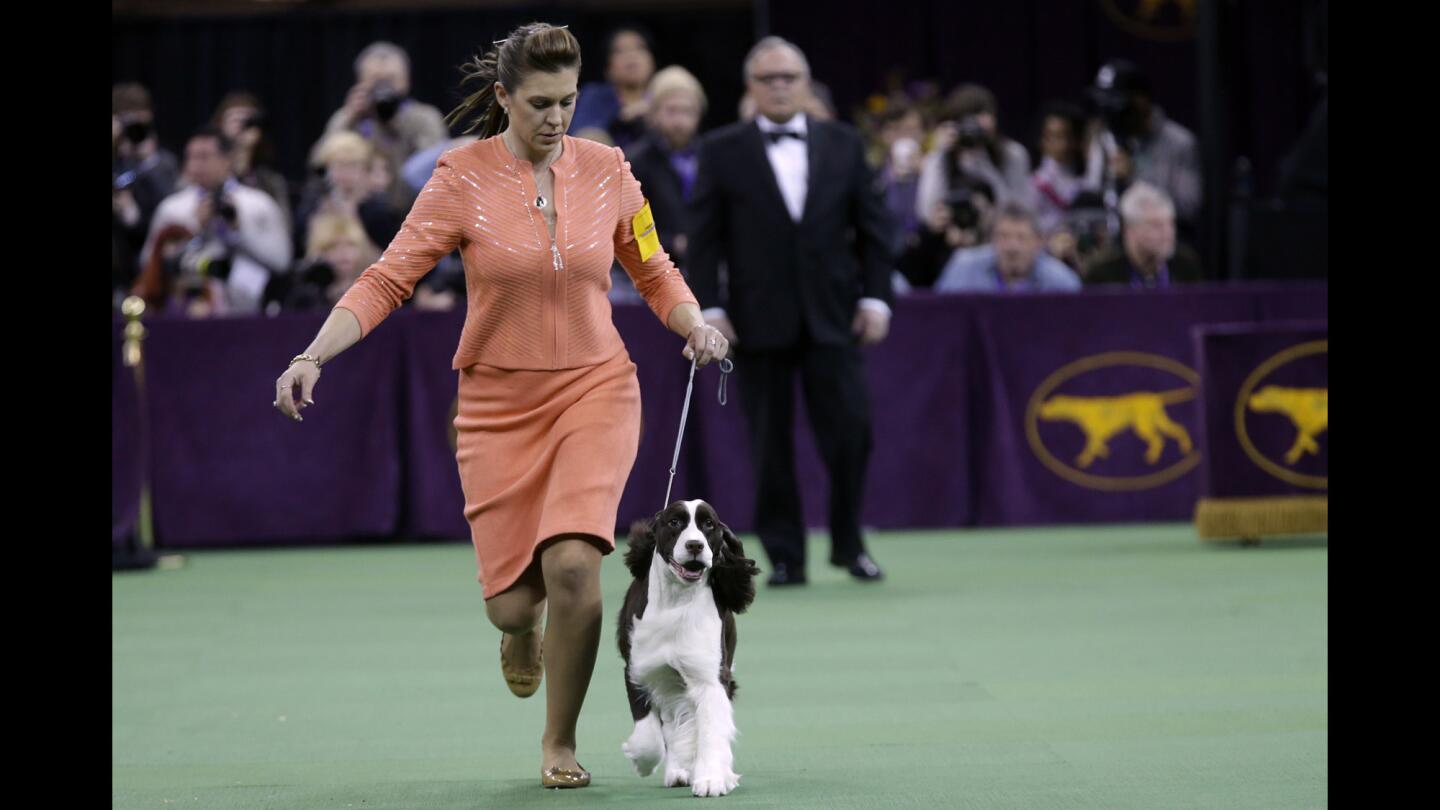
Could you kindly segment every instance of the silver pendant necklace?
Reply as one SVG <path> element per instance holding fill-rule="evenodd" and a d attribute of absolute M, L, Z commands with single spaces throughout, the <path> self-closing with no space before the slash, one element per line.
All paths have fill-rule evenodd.
<path fill-rule="evenodd" d="M 548 201 L 543 195 L 539 195 L 535 200 L 534 204 L 537 209 L 544 209 L 546 206 Z"/>

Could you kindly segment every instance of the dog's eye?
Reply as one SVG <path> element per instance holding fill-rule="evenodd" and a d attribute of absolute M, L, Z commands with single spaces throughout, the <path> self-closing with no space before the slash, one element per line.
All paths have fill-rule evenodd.
<path fill-rule="evenodd" d="M 708 531 L 714 527 L 714 522 L 707 518 L 702 521 L 702 528 Z"/>
<path fill-rule="evenodd" d="M 669 522 L 670 528 L 674 529 L 678 529 L 682 527 L 682 523 L 679 518 L 671 518 Z"/>

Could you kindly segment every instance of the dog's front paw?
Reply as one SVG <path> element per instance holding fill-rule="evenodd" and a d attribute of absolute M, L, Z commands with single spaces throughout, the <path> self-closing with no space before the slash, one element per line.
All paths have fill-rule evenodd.
<path fill-rule="evenodd" d="M 665 757 L 666 748 L 661 726 L 657 717 L 652 713 L 637 723 L 631 735 L 622 745 L 622 751 L 630 760 L 637 774 L 643 777 L 649 776 Z"/>
<path fill-rule="evenodd" d="M 626 741 L 622 746 L 622 751 L 630 761 L 635 772 L 642 777 L 647 777 L 653 772 L 663 758 L 663 751 L 655 750 L 641 750 L 637 747 L 632 745 L 630 741 Z"/>
<path fill-rule="evenodd" d="M 664 783 L 666 787 L 685 786 L 690 785 L 690 770 L 679 767 L 671 766 L 666 768 Z"/>
<path fill-rule="evenodd" d="M 692 785 L 692 794 L 697 797 L 716 797 L 725 795 L 734 790 L 738 785 L 740 778 L 738 774 L 726 771 L 721 773 L 702 776 L 697 776 Z"/>

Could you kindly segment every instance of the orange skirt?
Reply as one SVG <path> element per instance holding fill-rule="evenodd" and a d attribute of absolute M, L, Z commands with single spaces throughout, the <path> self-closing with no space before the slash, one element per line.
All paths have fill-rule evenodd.
<path fill-rule="evenodd" d="M 641 407 L 636 367 L 624 350 L 598 365 L 554 371 L 510 370 L 475 364 L 460 370 L 456 428 L 457 462 L 484 598 L 490 598 L 513 585 L 533 560 L 538 545 L 559 534 L 582 533 L 599 538 L 604 554 L 614 551 L 618 505 L 638 451 Z"/>

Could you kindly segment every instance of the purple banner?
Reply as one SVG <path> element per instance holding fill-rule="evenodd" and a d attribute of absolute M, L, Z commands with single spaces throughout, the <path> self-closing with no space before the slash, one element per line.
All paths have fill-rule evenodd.
<path fill-rule="evenodd" d="M 970 321 L 984 358 L 983 390 L 977 394 L 972 433 L 977 444 L 977 521 L 980 525 L 1182 519 L 1190 515 L 1196 494 L 1194 474 L 1200 455 L 1194 436 L 1198 426 L 1197 385 L 1188 327 L 1201 323 L 1251 319 L 1256 311 L 1256 299 L 1223 289 L 1191 289 L 1135 294 L 1125 291 L 1090 293 L 1079 307 L 1072 297 L 1060 295 L 975 299 Z"/>
<path fill-rule="evenodd" d="M 1203 378 L 1204 422 L 1201 441 L 1205 450 L 1200 472 L 1200 497 L 1221 498 L 1328 494 L 1328 329 L 1324 321 L 1215 325 L 1195 328 L 1195 349 Z"/>
<path fill-rule="evenodd" d="M 1206 323 L 1253 323 L 1273 316 L 1324 318 L 1327 293 L 1322 285 L 1203 287 L 1152 292 L 1090 291 L 1073 295 L 918 295 L 898 300 L 890 338 L 864 353 L 872 400 L 874 440 L 863 519 L 876 528 L 1186 519 L 1194 505 L 1202 460 L 1198 369 L 1190 329 Z M 275 377 L 293 354 L 308 345 L 323 318 L 315 315 L 210 321 L 150 320 L 146 356 L 157 544 L 163 547 L 341 541 L 360 536 L 469 538 L 449 431 L 458 380 L 449 366 L 464 314 L 401 310 L 366 340 L 328 365 L 304 425 L 287 424 L 269 405 Z M 659 509 L 663 500 L 689 372 L 680 344 L 643 306 L 618 305 L 614 318 L 638 370 L 643 406 L 643 440 L 619 512 L 620 528 Z M 752 527 L 753 481 L 737 376 L 728 380 L 729 405 L 717 404 L 718 368 L 699 370 L 672 497 L 705 497 L 740 532 Z M 112 508 L 116 541 L 132 531 L 139 482 L 134 391 L 120 362 L 117 324 L 112 394 Z M 829 485 L 797 396 L 796 456 L 807 523 L 824 527 Z"/>

